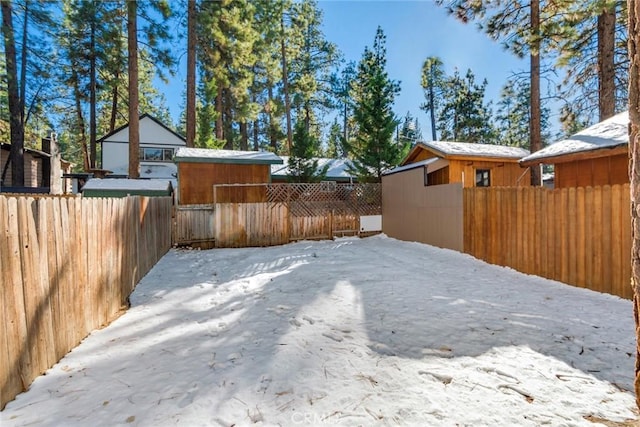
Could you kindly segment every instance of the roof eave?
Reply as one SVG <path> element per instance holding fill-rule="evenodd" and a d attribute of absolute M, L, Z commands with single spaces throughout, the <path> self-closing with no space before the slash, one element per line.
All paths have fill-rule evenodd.
<path fill-rule="evenodd" d="M 580 160 L 592 159 L 627 153 L 628 151 L 628 143 L 623 143 L 621 144 L 587 150 L 583 150 L 570 153 L 548 156 L 539 157 L 529 160 L 525 160 L 523 159 L 519 162 L 522 167 L 526 167 L 541 164 L 550 164 L 565 163 Z"/>
<path fill-rule="evenodd" d="M 280 159 L 243 159 L 221 158 L 190 157 L 174 157 L 174 163 L 201 163 L 224 164 L 241 164 L 248 165 L 253 164 L 266 165 L 279 164 L 283 164 L 283 161 Z"/>

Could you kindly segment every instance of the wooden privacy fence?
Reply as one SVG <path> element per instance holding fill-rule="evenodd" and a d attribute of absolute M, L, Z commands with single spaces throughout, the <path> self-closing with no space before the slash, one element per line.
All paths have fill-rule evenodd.
<path fill-rule="evenodd" d="M 489 263 L 511 267 L 519 271 L 627 298 L 633 297 L 630 284 L 631 270 L 631 229 L 629 184 L 612 186 L 569 188 L 551 190 L 540 188 L 467 188 L 463 190 L 464 204 L 464 251 Z"/>
<path fill-rule="evenodd" d="M 109 323 L 127 306 L 127 299 L 136 284 L 171 247 L 171 199 L 136 197 L 116 199 L 47 197 L 41 198 L 0 196 L 0 347 L 0 408 L 29 386 L 34 379 L 59 360 L 93 330 Z"/>
<path fill-rule="evenodd" d="M 213 186 L 215 204 L 211 205 L 183 205 L 175 208 L 174 244 L 193 244 L 206 247 L 236 247 L 277 245 L 304 239 L 330 239 L 335 236 L 358 235 L 370 231 L 363 228 L 360 221 L 363 216 L 381 215 L 381 186 L 377 184 L 341 184 L 333 182 L 310 184 L 222 184 Z M 247 202 L 247 194 L 251 194 L 251 202 Z"/>

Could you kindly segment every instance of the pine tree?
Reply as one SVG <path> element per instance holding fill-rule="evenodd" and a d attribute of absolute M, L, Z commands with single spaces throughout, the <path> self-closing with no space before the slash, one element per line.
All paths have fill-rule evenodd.
<path fill-rule="evenodd" d="M 321 182 L 326 176 L 328 165 L 318 171 L 318 160 L 316 157 L 319 152 L 319 143 L 317 139 L 307 131 L 304 120 L 300 120 L 296 122 L 292 148 L 288 163 L 288 167 L 290 174 L 288 179 L 292 182 L 304 183 L 307 182 Z"/>
<path fill-rule="evenodd" d="M 502 88 L 497 106 L 496 119 L 496 127 L 499 133 L 497 136 L 497 143 L 501 145 L 514 146 L 529 149 L 530 91 L 528 82 L 524 79 L 512 78 Z M 548 107 L 543 107 L 541 111 L 541 117 L 543 141 L 547 142 L 550 138 L 549 129 L 549 121 L 550 111 Z"/>
<path fill-rule="evenodd" d="M 489 103 L 485 104 L 484 95 L 487 83 L 486 79 L 480 84 L 475 83 L 475 75 L 469 68 L 463 78 L 457 69 L 452 76 L 446 78 L 443 87 L 444 91 L 440 109 L 438 113 L 437 129 L 440 133 L 440 139 L 445 140 L 478 143 L 495 143 L 495 132 L 491 120 L 492 113 Z"/>
<path fill-rule="evenodd" d="M 334 121 L 330 127 L 327 138 L 327 142 L 325 152 L 325 156 L 329 158 L 339 158 L 344 157 L 344 150 L 342 146 L 343 136 L 343 132 L 341 128 L 337 118 L 335 118 Z"/>
<path fill-rule="evenodd" d="M 402 120 L 401 124 L 398 130 L 398 134 L 396 139 L 398 143 L 402 144 L 406 144 L 413 145 L 418 141 L 422 139 L 422 132 L 419 124 L 418 119 L 413 117 L 409 111 Z"/>
<path fill-rule="evenodd" d="M 350 171 L 356 175 L 361 182 L 380 182 L 382 173 L 398 164 L 409 146 L 394 143 L 393 138 L 398 121 L 392 109 L 395 98 L 400 91 L 399 83 L 389 78 L 386 69 L 386 59 L 385 36 L 382 29 L 378 26 L 372 49 L 366 47 L 358 66 L 357 75 L 352 86 L 352 96 L 354 100 L 354 118 L 357 128 L 357 133 L 353 141 L 349 143 L 349 151 L 353 158 L 353 166 Z"/>
<path fill-rule="evenodd" d="M 437 121 L 436 117 L 441 107 L 441 100 L 445 91 L 445 74 L 443 68 L 443 61 L 438 57 L 433 56 L 427 58 L 423 64 L 421 80 L 421 84 L 425 92 L 426 102 L 419 107 L 429 114 L 430 118 L 431 137 L 434 141 L 438 140 L 437 133 Z"/>

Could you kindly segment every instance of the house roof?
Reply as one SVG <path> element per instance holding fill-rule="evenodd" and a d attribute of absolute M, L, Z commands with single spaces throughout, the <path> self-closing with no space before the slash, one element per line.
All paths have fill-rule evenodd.
<path fill-rule="evenodd" d="M 613 152 L 626 150 L 629 140 L 628 130 L 629 120 L 628 112 L 625 111 L 587 128 L 566 139 L 556 142 L 544 148 L 521 159 L 520 164 L 525 165 L 544 163 L 556 163 L 575 159 L 577 155 L 595 157 L 611 154 Z"/>
<path fill-rule="evenodd" d="M 33 155 L 36 157 L 44 157 L 48 158 L 52 156 L 50 154 L 40 150 L 25 147 L 24 150 L 25 152 Z M 11 148 L 11 144 L 7 143 L 0 143 L 0 147 L 1 149 L 9 151 Z"/>
<path fill-rule="evenodd" d="M 172 184 L 169 180 L 149 179 L 138 179 L 116 178 L 107 178 L 103 179 L 99 178 L 94 178 L 87 181 L 87 183 L 83 186 L 83 190 L 120 190 L 143 191 L 165 191 L 172 188 Z"/>
<path fill-rule="evenodd" d="M 428 167 L 429 165 L 433 165 L 435 169 L 428 168 L 429 173 L 442 168 L 448 165 L 448 161 L 439 157 L 435 157 L 413 163 L 411 163 L 397 167 L 388 171 L 384 172 L 383 175 L 389 175 L 421 167 Z"/>
<path fill-rule="evenodd" d="M 185 138 L 181 135 L 176 132 L 154 117 L 147 113 L 145 113 L 139 116 L 139 120 L 143 120 L 143 119 L 147 118 L 151 120 L 181 140 L 186 142 Z M 98 139 L 97 142 L 100 143 L 121 131 L 129 127 L 128 123 L 121 126 Z"/>
<path fill-rule="evenodd" d="M 415 145 L 400 165 L 406 165 L 415 157 L 417 153 L 424 150 L 429 151 L 440 157 L 445 159 L 470 158 L 492 158 L 504 160 L 517 160 L 529 154 L 528 150 L 522 148 L 490 144 L 443 141 L 431 141 L 427 142 L 420 142 Z"/>
<path fill-rule="evenodd" d="M 341 158 L 336 159 L 328 158 L 315 158 L 318 162 L 318 169 L 320 170 L 328 165 L 326 176 L 327 179 L 339 181 L 342 180 L 347 181 L 356 177 L 347 171 L 352 164 L 352 163 L 349 159 Z M 288 177 L 290 173 L 288 164 L 289 160 L 289 156 L 279 156 L 283 160 L 283 164 L 273 165 L 271 167 L 271 175 L 277 177 Z"/>
<path fill-rule="evenodd" d="M 174 153 L 174 162 L 178 163 L 182 162 L 201 163 L 217 163 L 240 164 L 282 164 L 283 160 L 273 153 L 269 152 L 245 151 L 192 148 L 181 147 Z"/>

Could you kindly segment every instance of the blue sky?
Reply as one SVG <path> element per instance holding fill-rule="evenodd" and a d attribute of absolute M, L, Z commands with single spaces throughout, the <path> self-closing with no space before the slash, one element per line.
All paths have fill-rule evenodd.
<path fill-rule="evenodd" d="M 389 75 L 392 79 L 401 81 L 401 92 L 395 104 L 396 114 L 402 117 L 409 111 L 419 119 L 425 139 L 430 139 L 427 114 L 418 108 L 424 100 L 423 90 L 420 84 L 422 63 L 429 56 L 439 56 L 443 61 L 446 73 L 451 75 L 456 67 L 464 74 L 468 68 L 472 69 L 479 83 L 485 78 L 489 81 L 486 92 L 487 99 L 497 100 L 502 86 L 513 73 L 528 69 L 528 61 L 519 59 L 477 29 L 475 24 L 464 24 L 447 15 L 446 10 L 429 0 L 395 1 L 320 0 L 319 4 L 324 13 L 324 28 L 327 39 L 337 44 L 347 60 L 359 60 L 366 46 L 372 46 L 376 30 L 379 24 L 387 37 L 387 67 Z"/>
<path fill-rule="evenodd" d="M 431 0 L 396 1 L 382 0 L 319 0 L 319 5 L 323 12 L 324 32 L 327 39 L 336 44 L 346 60 L 359 61 L 366 46 L 372 46 L 377 26 L 381 25 L 387 37 L 387 67 L 390 78 L 401 81 L 401 93 L 396 100 L 395 109 L 397 115 L 403 118 L 407 111 L 419 119 L 424 138 L 429 139 L 430 132 L 426 113 L 418 108 L 425 99 L 420 84 L 422 62 L 429 56 L 438 56 L 443 60 L 446 73 L 451 75 L 456 67 L 464 74 L 469 67 L 473 70 L 477 81 L 488 80 L 486 96 L 489 100 L 497 100 L 502 86 L 514 72 L 525 71 L 528 67 L 528 61 L 519 59 L 477 29 L 475 24 L 464 24 L 447 15 L 444 7 L 439 7 Z M 183 101 L 187 59 L 183 57 L 178 72 L 169 87 L 163 88 L 174 121 L 178 122 Z"/>

